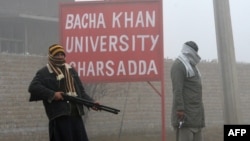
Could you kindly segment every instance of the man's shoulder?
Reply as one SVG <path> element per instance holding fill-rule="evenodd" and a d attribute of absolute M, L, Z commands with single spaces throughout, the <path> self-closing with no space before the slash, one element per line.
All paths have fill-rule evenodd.
<path fill-rule="evenodd" d="M 67 64 L 66 67 L 67 68 L 68 68 L 71 73 L 77 73 L 77 72 L 76 68 Z"/>
<path fill-rule="evenodd" d="M 49 72 L 48 67 L 46 65 L 44 66 L 37 70 L 39 71 L 36 72 Z"/>
<path fill-rule="evenodd" d="M 175 78 L 181 78 L 185 76 L 186 72 L 186 70 L 184 64 L 178 59 L 176 59 L 172 65 L 171 70 L 171 75 L 172 79 Z"/>
<path fill-rule="evenodd" d="M 173 63 L 172 66 L 172 68 L 178 68 L 179 69 L 185 67 L 183 63 L 177 58 Z"/>

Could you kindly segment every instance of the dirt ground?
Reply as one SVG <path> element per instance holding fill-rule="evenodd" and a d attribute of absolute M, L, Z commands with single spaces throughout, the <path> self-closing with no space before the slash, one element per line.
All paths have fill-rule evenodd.
<path fill-rule="evenodd" d="M 90 141 L 162 141 L 162 137 L 160 133 L 159 135 L 128 135 L 118 136 L 120 135 L 114 136 L 102 136 L 91 138 L 90 137 Z M 223 141 L 223 131 L 221 129 L 215 128 L 212 128 L 208 129 L 204 129 L 203 131 L 204 141 Z M 166 135 L 166 141 L 176 141 L 175 134 L 176 133 L 172 131 L 168 131 L 168 133 Z"/>
<path fill-rule="evenodd" d="M 147 134 L 143 135 L 133 133 L 135 134 L 131 135 L 124 135 L 124 134 L 119 136 L 118 134 L 116 135 L 105 136 L 101 135 L 92 137 L 89 137 L 89 141 L 162 141 L 162 135 L 160 134 Z M 43 133 L 45 132 L 42 133 L 37 135 L 37 136 L 30 138 L 30 135 L 9 136 L 3 136 L 3 134 L 0 134 L 0 141 L 18 141 L 16 140 L 23 141 L 48 141 L 48 138 L 47 133 Z M 221 128 L 206 128 L 203 130 L 204 140 L 205 141 L 223 141 L 223 129 Z M 166 139 L 165 141 L 176 141 L 175 134 L 175 132 L 170 130 L 167 130 Z M 29 133 L 32 134 L 34 133 Z"/>
<path fill-rule="evenodd" d="M 117 137 L 114 136 L 104 137 L 105 136 L 101 137 L 90 138 L 90 141 L 161 141 L 161 137 L 157 136 L 120 136 L 122 137 L 117 136 Z"/>

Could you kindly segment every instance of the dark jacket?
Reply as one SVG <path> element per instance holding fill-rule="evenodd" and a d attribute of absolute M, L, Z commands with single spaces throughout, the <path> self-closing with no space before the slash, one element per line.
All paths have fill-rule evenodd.
<path fill-rule="evenodd" d="M 48 66 L 46 66 L 37 71 L 37 72 L 30 84 L 28 90 L 30 94 L 30 98 L 29 101 L 37 101 L 42 100 L 48 118 L 51 120 L 57 117 L 65 115 L 70 115 L 71 113 L 71 105 L 69 101 L 56 101 L 52 100 L 53 97 L 55 92 L 63 90 L 60 88 L 60 84 L 62 80 L 57 80 L 56 78 L 56 74 L 49 71 L 47 67 Z M 72 68 L 70 68 L 69 72 L 70 72 L 74 79 L 74 83 L 75 87 L 78 97 L 88 100 L 92 102 L 93 102 L 93 99 L 87 95 L 76 71 Z M 83 105 L 76 105 L 79 115 L 83 115 L 84 113 L 83 109 Z"/>

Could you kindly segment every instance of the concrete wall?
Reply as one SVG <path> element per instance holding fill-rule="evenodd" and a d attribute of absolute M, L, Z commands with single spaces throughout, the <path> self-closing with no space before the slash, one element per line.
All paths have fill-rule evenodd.
<path fill-rule="evenodd" d="M 161 97 L 149 86 L 147 82 L 137 82 L 127 83 L 84 84 L 86 89 L 92 97 L 98 100 L 102 104 L 122 110 L 118 115 L 111 114 L 104 111 L 98 112 L 92 111 L 88 111 L 84 118 L 88 134 L 91 141 L 104 140 L 114 141 L 133 140 L 137 141 L 141 140 L 146 141 L 150 141 L 161 140 Z M 0 131 L 0 141 L 48 141 L 48 120 L 45 114 L 42 102 L 28 102 L 29 94 L 27 91 L 28 85 L 38 69 L 47 63 L 47 57 L 41 56 L 27 56 L 4 54 L 0 54 Z M 204 101 L 205 106 L 206 122 L 207 127 L 203 130 L 206 141 L 219 141 L 223 140 L 223 97 L 218 63 L 214 62 L 200 62 L 199 67 L 202 74 Z M 249 101 L 250 97 L 248 90 L 250 82 L 249 71 L 250 73 L 250 64 L 238 64 L 237 66 L 239 81 L 239 95 L 241 102 L 240 107 L 242 111 L 247 111 L 250 107 Z M 170 68 L 173 60 L 165 60 L 165 69 L 166 103 L 165 107 L 166 111 L 166 136 L 168 141 L 173 140 L 175 136 L 170 126 L 170 118 L 172 99 L 171 84 L 169 74 Z M 250 112 L 244 112 L 242 115 L 242 123 L 249 123 Z M 160 91 L 160 82 L 152 82 L 155 87 Z"/>

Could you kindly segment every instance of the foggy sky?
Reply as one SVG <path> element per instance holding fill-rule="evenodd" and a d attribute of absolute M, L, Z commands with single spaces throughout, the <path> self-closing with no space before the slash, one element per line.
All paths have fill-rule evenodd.
<path fill-rule="evenodd" d="M 198 45 L 200 49 L 199 53 L 203 60 L 210 60 L 217 59 L 217 53 L 216 40 L 214 18 L 213 0 L 163 0 L 164 32 L 164 57 L 167 58 L 175 59 L 180 53 L 181 48 L 184 42 L 191 40 L 195 41 Z M 229 0 L 230 4 L 231 16 L 233 33 L 235 54 L 237 62 L 250 62 L 250 13 L 250 0 Z"/>

